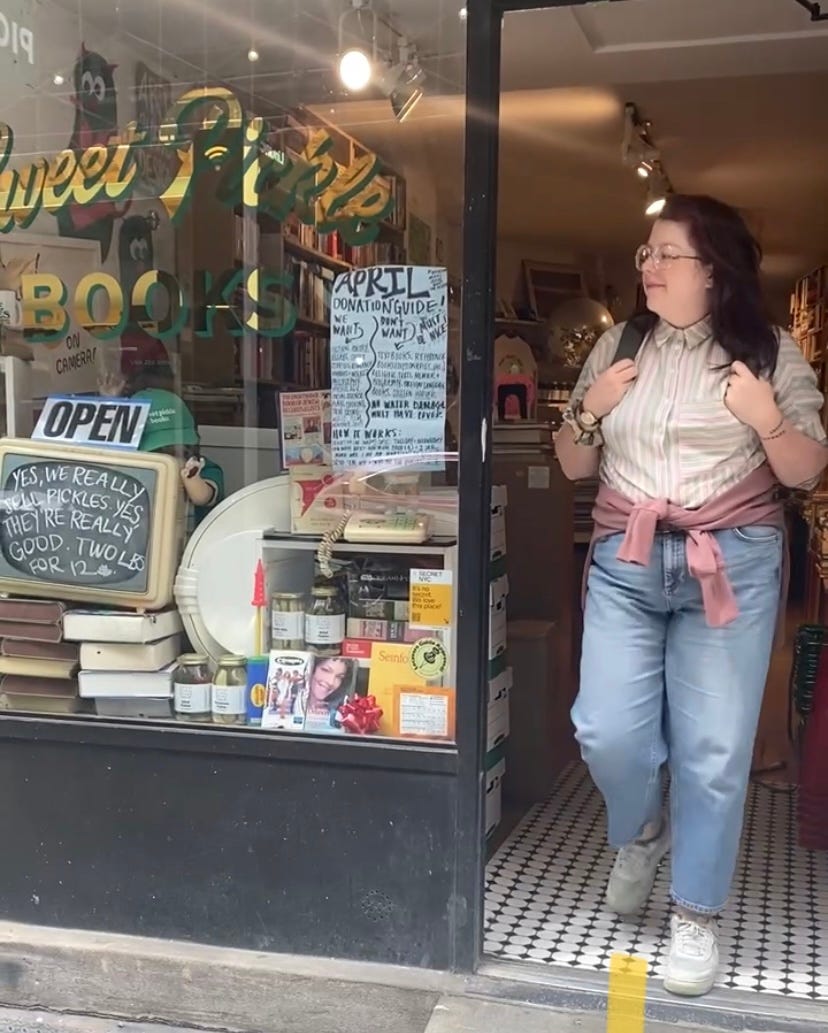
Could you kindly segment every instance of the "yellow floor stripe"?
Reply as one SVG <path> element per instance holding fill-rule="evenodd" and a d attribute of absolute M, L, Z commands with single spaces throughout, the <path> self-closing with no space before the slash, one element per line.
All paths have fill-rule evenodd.
<path fill-rule="evenodd" d="M 614 954 L 610 960 L 610 970 L 606 1033 L 643 1033 L 645 1024 L 645 1002 L 648 964 L 645 959 L 624 954 Z"/>

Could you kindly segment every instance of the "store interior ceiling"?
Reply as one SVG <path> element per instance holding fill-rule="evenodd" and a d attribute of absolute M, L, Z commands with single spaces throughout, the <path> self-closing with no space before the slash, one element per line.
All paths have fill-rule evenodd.
<path fill-rule="evenodd" d="M 787 291 L 794 278 L 825 260 L 828 235 L 828 129 L 824 99 L 828 94 L 828 21 L 813 21 L 798 0 L 629 0 L 508 14 L 503 25 L 499 234 L 504 238 L 614 256 L 628 255 L 647 231 L 643 184 L 621 160 L 624 104 L 632 101 L 647 121 L 675 190 L 711 193 L 742 208 L 762 243 L 771 287 Z M 403 124 L 396 122 L 386 97 L 342 99 L 333 74 L 343 0 L 298 0 L 271 6 L 271 0 L 147 0 L 113 5 L 111 0 L 58 0 L 58 4 L 156 49 L 170 76 L 197 81 L 199 72 L 244 89 L 265 113 L 289 102 L 317 102 L 320 111 L 393 160 L 441 170 L 435 181 L 438 209 L 455 222 L 462 211 L 464 22 L 457 0 L 373 0 L 384 18 L 416 45 L 427 76 L 424 99 Z M 250 63 L 247 52 L 254 46 L 259 60 Z"/>

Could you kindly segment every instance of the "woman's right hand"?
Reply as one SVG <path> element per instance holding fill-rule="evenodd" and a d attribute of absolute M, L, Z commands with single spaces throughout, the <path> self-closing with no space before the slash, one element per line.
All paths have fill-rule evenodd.
<path fill-rule="evenodd" d="M 582 398 L 582 408 L 600 419 L 604 418 L 618 405 L 632 385 L 637 375 L 637 367 L 632 359 L 624 359 L 611 366 L 598 376 Z"/>

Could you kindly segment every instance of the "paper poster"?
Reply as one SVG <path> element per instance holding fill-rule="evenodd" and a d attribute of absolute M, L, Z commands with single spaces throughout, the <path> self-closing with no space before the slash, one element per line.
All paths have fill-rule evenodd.
<path fill-rule="evenodd" d="M 330 466 L 331 416 L 331 396 L 329 391 L 308 391 L 302 392 L 281 393 L 279 398 L 282 453 L 284 467 L 319 465 Z"/>
<path fill-rule="evenodd" d="M 333 288 L 331 326 L 332 439 L 333 467 L 338 472 L 379 463 L 391 456 L 443 453 L 445 436 L 447 353 L 447 271 L 437 267 L 380 266 L 352 271 L 338 277 Z"/>

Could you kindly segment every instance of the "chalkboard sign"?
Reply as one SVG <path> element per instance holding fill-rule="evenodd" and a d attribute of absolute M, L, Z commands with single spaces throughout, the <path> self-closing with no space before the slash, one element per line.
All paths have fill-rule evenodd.
<path fill-rule="evenodd" d="M 147 453 L 128 454 L 28 441 L 0 439 L 0 591 L 150 608 L 166 605 L 172 599 L 172 586 L 178 555 L 178 525 L 181 514 L 181 490 L 177 463 L 172 457 Z"/>

